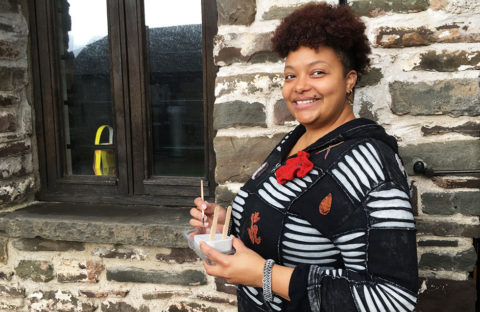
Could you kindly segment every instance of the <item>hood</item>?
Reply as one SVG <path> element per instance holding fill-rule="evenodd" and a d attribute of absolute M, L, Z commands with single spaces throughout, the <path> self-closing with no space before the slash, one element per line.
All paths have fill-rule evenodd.
<path fill-rule="evenodd" d="M 395 153 L 398 153 L 398 147 L 396 139 L 386 133 L 384 128 L 371 120 L 363 118 L 358 118 L 344 124 L 327 134 L 311 145 L 305 150 L 307 152 L 327 147 L 328 146 L 342 141 L 346 141 L 354 139 L 356 140 L 366 138 L 372 138 L 383 142 L 389 146 Z M 304 125 L 300 125 L 293 131 L 292 136 L 299 138 L 305 131 Z M 294 139 L 295 143 L 298 140 Z"/>

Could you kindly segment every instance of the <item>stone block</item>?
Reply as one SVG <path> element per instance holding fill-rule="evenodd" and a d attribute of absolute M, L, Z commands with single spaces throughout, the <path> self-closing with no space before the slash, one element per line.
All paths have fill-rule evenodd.
<path fill-rule="evenodd" d="M 179 272 L 175 272 L 159 270 L 146 270 L 138 268 L 126 267 L 117 268 L 107 269 L 107 280 L 112 281 L 124 282 L 149 283 L 176 285 L 190 286 L 205 285 L 207 282 L 205 274 L 203 272 L 195 270 L 186 270 Z"/>
<path fill-rule="evenodd" d="M 85 250 L 84 244 L 79 242 L 59 241 L 49 240 L 37 237 L 37 238 L 28 239 L 28 238 L 14 240 L 12 244 L 16 249 L 24 251 L 70 251 L 72 250 L 77 251 L 81 251 Z"/>
<path fill-rule="evenodd" d="M 0 164 L 0 178 L 7 179 L 16 178 L 24 176 L 33 172 L 33 167 L 32 154 L 26 154 L 26 155 L 10 157 L 5 158 L 1 159 Z"/>
<path fill-rule="evenodd" d="M 168 308 L 168 312 L 187 312 L 191 311 L 206 312 L 218 312 L 218 309 L 217 309 L 213 307 L 208 307 L 203 304 L 199 304 L 194 302 L 185 302 L 181 301 L 183 302 L 176 303 L 172 305 Z"/>
<path fill-rule="evenodd" d="M 250 96 L 257 93 L 264 95 L 271 93 L 273 89 L 275 91 L 281 90 L 284 80 L 283 75 L 277 74 L 256 73 L 252 74 L 242 74 L 234 76 L 225 76 L 217 77 L 215 90 L 217 98 L 227 94 L 234 94 L 237 96 Z"/>
<path fill-rule="evenodd" d="M 475 238 L 480 237 L 480 226 L 476 224 L 462 224 L 455 221 L 434 220 L 421 218 L 416 220 L 416 225 L 417 233 L 420 234 L 440 236 L 462 237 L 466 237 Z"/>
<path fill-rule="evenodd" d="M 300 7 L 300 5 L 288 6 L 282 6 L 272 5 L 268 10 L 263 13 L 262 18 L 264 20 L 274 20 L 279 19 L 279 20 L 284 18 L 295 10 Z"/>
<path fill-rule="evenodd" d="M 424 286 L 424 290 L 419 293 L 418 300 L 415 311 L 420 312 L 428 312 L 435 311 L 439 312 L 444 311 L 475 311 L 476 291 L 475 280 L 457 281 L 451 280 L 429 279 L 425 280 L 420 278 L 419 284 Z"/>
<path fill-rule="evenodd" d="M 19 203 L 27 199 L 29 195 L 30 195 L 34 188 L 34 178 L 30 176 L 29 177 L 7 181 L 4 184 L 0 179 L 0 208 L 6 204 Z"/>
<path fill-rule="evenodd" d="M 438 71 L 439 72 L 455 72 L 463 69 L 476 70 L 480 69 L 480 51 L 474 51 L 470 52 L 466 51 L 450 51 L 445 50 L 441 51 L 427 51 L 419 55 L 420 60 L 418 65 L 414 66 L 412 70 Z"/>
<path fill-rule="evenodd" d="M 256 8 L 256 0 L 245 0 L 240 2 L 233 0 L 217 0 L 218 24 L 221 25 L 249 25 L 255 20 Z"/>
<path fill-rule="evenodd" d="M 17 105 L 20 101 L 19 97 L 15 95 L 5 94 L 0 94 L 0 107 L 6 107 L 10 106 Z"/>
<path fill-rule="evenodd" d="M 431 239 L 427 239 L 425 240 L 419 240 L 417 244 L 420 247 L 458 247 L 458 241 L 456 240 L 439 240 Z"/>
<path fill-rule="evenodd" d="M 156 259 L 164 262 L 171 263 L 177 263 L 181 264 L 191 262 L 195 262 L 200 259 L 199 258 L 195 253 L 194 251 L 189 248 L 172 248 L 170 254 L 162 254 L 160 253 L 156 255 Z"/>
<path fill-rule="evenodd" d="M 479 207 L 480 199 L 480 192 L 474 192 L 434 193 L 426 192 L 421 194 L 421 199 L 423 208 L 422 211 L 428 214 L 449 215 L 459 213 L 466 215 L 473 215 L 480 216 L 480 211 Z"/>
<path fill-rule="evenodd" d="M 8 259 L 8 238 L 6 237 L 1 237 L 0 235 L 0 263 L 6 264 Z"/>
<path fill-rule="evenodd" d="M 215 277 L 215 281 L 216 289 L 217 291 L 222 292 L 229 294 L 236 295 L 237 293 L 237 288 L 235 285 L 227 283 L 226 279 L 225 278 Z"/>
<path fill-rule="evenodd" d="M 18 46 L 14 45 L 10 42 L 4 40 L 0 40 L 0 59 L 11 60 L 16 60 L 20 55 L 20 51 L 18 50 Z"/>
<path fill-rule="evenodd" d="M 27 260 L 20 260 L 18 265 L 15 268 L 16 275 L 23 279 L 28 279 L 32 280 L 36 282 L 47 282 L 53 279 L 53 265 L 47 261 Z"/>
<path fill-rule="evenodd" d="M 143 305 L 138 308 L 138 309 L 124 302 L 116 302 L 108 301 L 101 304 L 101 311 L 104 312 L 149 312 L 150 310 L 147 306 Z"/>
<path fill-rule="evenodd" d="M 276 134 L 271 137 L 246 137 L 242 138 L 230 137 L 216 137 L 214 140 L 214 146 L 216 153 L 216 160 L 217 164 L 215 174 L 215 180 L 219 183 L 224 183 L 228 181 L 239 182 L 246 182 L 254 172 L 278 143 L 285 134 Z"/>
<path fill-rule="evenodd" d="M 57 280 L 62 283 L 76 283 L 80 282 L 93 283 L 98 283 L 100 274 L 104 271 L 105 268 L 103 264 L 89 260 L 85 262 L 80 262 L 76 260 L 63 260 L 57 268 Z"/>
<path fill-rule="evenodd" d="M 19 156 L 24 155 L 31 152 L 31 147 L 29 143 L 25 142 L 15 142 L 11 143 L 8 143 L 0 144 L 0 158 L 10 157 L 15 156 Z"/>
<path fill-rule="evenodd" d="M 422 254 L 419 263 L 419 269 L 434 270 L 461 271 L 472 272 L 477 259 L 477 255 L 473 246 L 471 249 L 455 254 L 439 254 L 430 252 Z"/>
<path fill-rule="evenodd" d="M 97 310 L 97 306 L 92 303 L 81 302 L 78 298 L 74 296 L 71 292 L 62 290 L 55 291 L 37 291 L 32 293 L 28 296 L 29 304 L 29 311 L 34 312 L 59 311 L 66 312 L 92 312 Z"/>
<path fill-rule="evenodd" d="M 15 68 L 0 66 L 0 91 L 13 91 L 22 87 L 25 86 L 27 82 L 26 77 L 26 73 L 25 69 L 19 68 Z"/>
<path fill-rule="evenodd" d="M 142 294 L 142 298 L 146 300 L 162 300 L 169 299 L 175 296 L 183 297 L 184 298 L 190 296 L 192 293 L 189 291 L 156 291 L 154 292 L 146 293 Z"/>
<path fill-rule="evenodd" d="M 234 101 L 214 105 L 214 115 L 213 117 L 214 129 L 218 129 L 236 127 L 250 127 L 255 126 L 266 127 L 266 123 L 265 106 L 261 103 L 257 102 L 251 103 L 240 101 Z"/>
<path fill-rule="evenodd" d="M 351 7 L 353 11 L 359 15 L 371 17 L 375 17 L 379 16 L 384 15 L 391 12 L 400 13 L 412 13 L 424 11 L 429 8 L 429 0 L 410 0 L 394 1 L 372 0 L 355 0 L 353 1 L 348 1 L 348 3 Z"/>
<path fill-rule="evenodd" d="M 400 115 L 408 114 L 413 115 L 447 115 L 455 117 L 462 116 L 476 116 L 480 115 L 480 79 L 476 78 L 472 79 L 456 79 L 436 81 L 430 83 L 424 82 L 414 83 L 410 82 L 396 81 L 389 84 L 390 92 L 392 99 L 391 109 L 393 113 Z"/>
<path fill-rule="evenodd" d="M 5 13 L 18 13 L 19 11 L 19 5 L 20 5 L 18 0 L 10 0 L 6 1 L 1 1 L 0 4 L 0 12 Z"/>
<path fill-rule="evenodd" d="M 222 206 L 223 207 L 228 207 L 228 205 L 231 205 L 236 195 L 235 193 L 231 191 L 228 187 L 224 186 L 218 186 L 215 190 L 215 202 Z"/>
<path fill-rule="evenodd" d="M 82 296 L 89 298 L 102 298 L 113 297 L 124 298 L 128 295 L 129 291 L 128 290 L 124 291 L 99 291 L 83 290 L 79 290 L 79 294 Z"/>
<path fill-rule="evenodd" d="M 372 86 L 378 84 L 384 76 L 380 68 L 373 67 L 369 69 L 369 70 L 365 75 L 361 76 L 359 80 L 357 82 L 356 87 L 359 88 L 367 86 Z"/>
<path fill-rule="evenodd" d="M 475 137 L 480 137 L 480 123 L 472 122 L 467 122 L 461 125 L 451 127 L 445 126 L 434 126 L 430 127 L 422 126 L 421 129 L 423 135 L 425 136 L 438 135 L 450 133 L 455 132 L 453 133 L 458 133 Z"/>
<path fill-rule="evenodd" d="M 226 298 L 208 295 L 197 295 L 196 297 L 201 300 L 214 303 L 224 304 L 228 304 L 233 306 L 237 306 L 237 301 Z"/>
<path fill-rule="evenodd" d="M 431 179 L 436 185 L 446 189 L 459 188 L 473 188 L 480 189 L 480 179 L 478 178 L 457 178 L 439 177 L 435 177 Z"/>
<path fill-rule="evenodd" d="M 419 159 L 421 159 L 428 165 L 426 166 L 435 170 L 449 170 L 458 169 L 456 170 L 476 169 L 480 168 L 480 144 L 477 144 L 477 141 L 448 141 L 446 142 L 439 142 L 419 144 L 407 144 L 409 145 L 399 147 L 399 153 L 403 160 L 406 170 L 409 175 L 414 175 L 413 168 L 414 162 Z M 457 151 L 463 151 L 460 153 Z"/>
<path fill-rule="evenodd" d="M 360 108 L 358 114 L 359 117 L 366 118 L 371 120 L 378 121 L 378 116 L 376 112 L 373 108 L 373 103 L 372 103 L 369 101 L 364 100 L 360 100 Z"/>
<path fill-rule="evenodd" d="M 0 271 L 0 280 L 11 281 L 12 277 L 14 276 L 14 272 L 6 272 Z"/>
<path fill-rule="evenodd" d="M 221 66 L 229 65 L 240 62 L 258 63 L 262 61 L 263 63 L 268 62 L 276 62 L 281 59 L 276 54 L 272 52 L 272 44 L 271 40 L 272 36 L 272 32 L 258 33 L 252 34 L 254 33 L 230 33 L 218 35 L 214 38 L 214 43 L 218 51 L 214 53 L 214 63 Z"/>
<path fill-rule="evenodd" d="M 0 294 L 1 296 L 16 297 L 22 298 L 25 297 L 25 289 L 6 285 L 0 285 Z"/>
<path fill-rule="evenodd" d="M 110 248 L 96 247 L 92 252 L 92 256 L 98 256 L 102 258 L 107 258 L 137 260 L 145 260 L 146 256 L 146 251 L 140 249 L 120 248 L 116 247 L 114 248 Z"/>
<path fill-rule="evenodd" d="M 273 118 L 276 125 L 284 125 L 286 121 L 287 122 L 294 121 L 295 119 L 293 115 L 290 112 L 284 100 L 282 99 L 283 100 L 278 100 L 274 105 L 274 110 L 273 114 L 274 114 Z"/>
<path fill-rule="evenodd" d="M 6 114 L 0 115 L 0 133 L 15 132 L 17 129 L 17 123 L 16 116 L 13 114 L 8 113 Z"/>

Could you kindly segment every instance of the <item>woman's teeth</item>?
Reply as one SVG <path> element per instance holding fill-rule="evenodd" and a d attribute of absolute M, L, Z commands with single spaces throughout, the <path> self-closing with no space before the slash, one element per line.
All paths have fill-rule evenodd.
<path fill-rule="evenodd" d="M 297 101 L 295 102 L 299 105 L 300 105 L 312 103 L 318 100 L 316 99 L 310 99 L 312 100 Z"/>

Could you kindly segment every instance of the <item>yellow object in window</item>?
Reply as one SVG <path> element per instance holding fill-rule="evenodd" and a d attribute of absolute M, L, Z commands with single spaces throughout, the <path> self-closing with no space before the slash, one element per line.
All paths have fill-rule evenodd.
<path fill-rule="evenodd" d="M 115 163 L 114 148 L 110 149 L 100 149 L 94 151 L 94 168 L 95 175 L 104 176 L 110 176 L 115 175 Z M 109 145 L 113 145 L 113 128 L 107 125 L 101 125 L 97 130 L 95 138 L 95 145 L 103 145 L 101 146 Z M 100 143 L 102 133 L 105 128 L 107 128 L 109 132 L 109 141 L 106 143 Z"/>

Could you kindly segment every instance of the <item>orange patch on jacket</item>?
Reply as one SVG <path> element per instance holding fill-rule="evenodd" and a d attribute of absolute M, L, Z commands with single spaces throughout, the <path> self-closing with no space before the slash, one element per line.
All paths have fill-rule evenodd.
<path fill-rule="evenodd" d="M 320 214 L 325 215 L 326 215 L 330 212 L 331 208 L 332 200 L 332 195 L 330 192 L 321 202 L 319 206 L 319 210 Z"/>
<path fill-rule="evenodd" d="M 254 212 L 256 213 L 252 213 L 250 218 L 251 220 L 251 225 L 249 229 L 248 227 L 248 233 L 252 244 L 260 244 L 261 242 L 261 237 L 259 237 L 257 236 L 258 232 L 258 225 L 254 224 L 256 223 L 260 220 L 259 213 L 260 212 Z"/>

